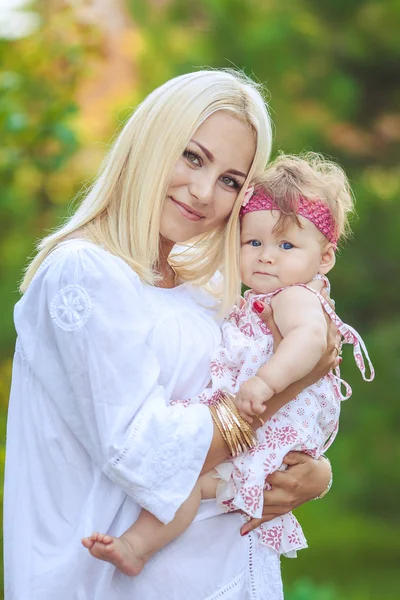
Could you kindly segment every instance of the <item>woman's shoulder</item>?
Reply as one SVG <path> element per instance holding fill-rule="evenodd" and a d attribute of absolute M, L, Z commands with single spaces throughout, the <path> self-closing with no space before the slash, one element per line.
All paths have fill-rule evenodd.
<path fill-rule="evenodd" d="M 62 242 L 55 247 L 44 260 L 35 275 L 32 284 L 39 281 L 58 282 L 62 285 L 73 283 L 91 282 L 98 285 L 101 280 L 108 279 L 112 282 L 118 281 L 122 284 L 140 286 L 141 282 L 136 272 L 121 258 L 114 255 L 101 246 L 82 238 L 74 238 Z"/>

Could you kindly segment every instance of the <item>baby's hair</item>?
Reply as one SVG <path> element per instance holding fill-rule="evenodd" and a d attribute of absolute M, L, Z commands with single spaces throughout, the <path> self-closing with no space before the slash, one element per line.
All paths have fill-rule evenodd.
<path fill-rule="evenodd" d="M 327 204 L 331 211 L 335 228 L 335 235 L 338 240 L 343 240 L 350 234 L 349 217 L 354 210 L 354 200 L 348 180 L 342 168 L 337 164 L 314 152 L 308 152 L 298 156 L 281 154 L 267 166 L 263 174 L 254 181 L 256 189 L 261 187 L 279 208 L 280 212 L 280 217 L 275 227 L 279 230 L 283 230 L 288 220 L 301 226 L 296 211 L 301 196 L 310 201 L 318 200 Z"/>

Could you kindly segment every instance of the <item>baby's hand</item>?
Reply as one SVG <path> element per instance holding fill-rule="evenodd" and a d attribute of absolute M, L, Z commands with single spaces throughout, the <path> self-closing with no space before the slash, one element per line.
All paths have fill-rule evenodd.
<path fill-rule="evenodd" d="M 275 393 L 273 389 L 262 379 L 257 375 L 252 377 L 241 385 L 235 398 L 235 403 L 242 417 L 247 421 L 252 422 L 252 417 L 263 413 L 265 409 L 265 404 Z"/>

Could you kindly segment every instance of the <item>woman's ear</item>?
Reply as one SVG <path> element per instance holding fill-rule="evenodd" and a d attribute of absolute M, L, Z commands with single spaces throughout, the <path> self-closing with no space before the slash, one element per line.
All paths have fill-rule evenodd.
<path fill-rule="evenodd" d="M 319 273 L 324 275 L 328 273 L 334 266 L 336 261 L 336 257 L 334 248 L 333 244 L 329 243 L 323 250 L 321 257 L 320 265 L 319 269 Z"/>

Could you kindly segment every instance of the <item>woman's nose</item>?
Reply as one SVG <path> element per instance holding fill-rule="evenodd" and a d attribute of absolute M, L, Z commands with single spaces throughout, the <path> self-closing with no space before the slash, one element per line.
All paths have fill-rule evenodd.
<path fill-rule="evenodd" d="M 214 179 L 205 173 L 198 173 L 196 178 L 190 183 L 189 188 L 190 194 L 199 200 L 202 204 L 208 204 L 212 201 L 214 192 Z"/>

